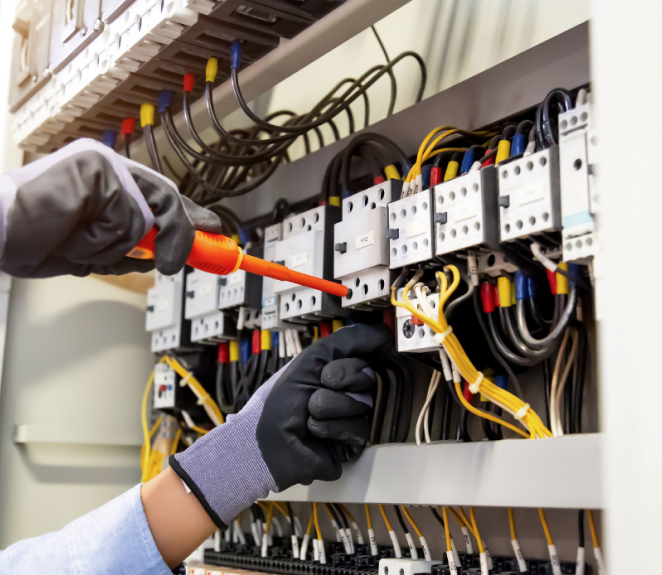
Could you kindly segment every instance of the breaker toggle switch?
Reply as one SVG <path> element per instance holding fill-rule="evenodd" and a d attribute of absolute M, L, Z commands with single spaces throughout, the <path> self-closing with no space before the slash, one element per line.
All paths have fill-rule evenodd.
<path fill-rule="evenodd" d="M 437 224 L 443 225 L 447 223 L 448 218 L 447 216 L 447 212 L 443 212 L 439 213 L 435 213 L 434 216 L 434 223 Z"/>
<path fill-rule="evenodd" d="M 509 195 L 505 195 L 503 196 L 499 196 L 498 201 L 499 208 L 500 207 L 505 208 L 509 208 L 510 206 L 510 197 Z"/>
<path fill-rule="evenodd" d="M 337 243 L 334 248 L 336 252 L 343 254 L 347 252 L 347 244 L 348 243 L 345 242 L 341 243 Z"/>

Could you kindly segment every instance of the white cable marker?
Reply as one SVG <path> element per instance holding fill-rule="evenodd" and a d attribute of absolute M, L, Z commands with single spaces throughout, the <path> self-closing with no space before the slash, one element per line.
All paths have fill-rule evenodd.
<path fill-rule="evenodd" d="M 419 539 L 424 555 L 424 559 L 427 561 L 431 561 L 431 554 L 426 540 L 424 536 L 421 536 Z"/>
<path fill-rule="evenodd" d="M 389 532 L 389 536 L 392 542 L 394 550 L 395 556 L 397 558 L 402 558 L 402 552 L 394 530 L 390 530 Z"/>
<path fill-rule="evenodd" d="M 278 339 L 279 344 L 278 345 L 278 354 L 279 358 L 283 358 L 283 360 L 286 356 L 286 349 L 285 349 L 287 344 L 286 341 L 285 333 L 284 331 L 281 331 L 277 332 L 279 336 Z"/>
<path fill-rule="evenodd" d="M 560 565 L 560 561 L 555 545 L 550 545 L 548 546 L 550 561 L 552 564 L 553 575 L 562 575 L 561 567 Z"/>
<path fill-rule="evenodd" d="M 257 529 L 257 526 L 255 522 L 251 522 L 251 530 L 254 541 L 256 546 L 260 544 L 260 540 Z"/>
<path fill-rule="evenodd" d="M 455 562 L 458 567 L 458 569 L 461 564 L 459 554 L 456 547 L 454 539 L 451 536 L 451 545 L 453 553 L 455 558 Z"/>
<path fill-rule="evenodd" d="M 242 306 L 239 309 L 237 322 L 236 325 L 237 330 L 240 331 L 243 329 L 245 321 L 246 308 Z"/>
<path fill-rule="evenodd" d="M 267 532 L 268 542 L 269 546 L 273 546 L 273 536 L 271 532 L 269 532 L 268 534 Z"/>
<path fill-rule="evenodd" d="M 365 544 L 364 540 L 362 536 L 362 533 L 358 525 L 354 520 L 352 523 L 352 527 L 354 530 L 357 542 L 361 545 Z"/>
<path fill-rule="evenodd" d="M 303 537 L 302 543 L 299 554 L 299 559 L 303 561 L 305 561 L 306 560 L 307 550 L 309 544 L 310 538 L 309 534 L 305 533 Z"/>
<path fill-rule="evenodd" d="M 476 256 L 474 251 L 470 251 L 468 255 L 467 266 L 467 270 L 470 277 L 471 282 L 474 287 L 478 287 L 479 283 L 478 272 L 478 265 Z"/>
<path fill-rule="evenodd" d="M 295 533 L 299 538 L 303 537 L 304 532 L 300 521 L 298 516 L 294 516 L 295 529 Z"/>
<path fill-rule="evenodd" d="M 292 330 L 293 337 L 293 341 L 295 346 L 295 351 L 296 355 L 299 355 L 302 351 L 302 347 L 298 330 Z"/>
<path fill-rule="evenodd" d="M 489 570 L 486 552 L 482 552 L 481 554 L 480 552 L 480 566 L 481 574 L 484 575 L 489 575 Z"/>
<path fill-rule="evenodd" d="M 585 575 L 585 566 L 586 558 L 585 547 L 578 547 L 576 565 L 576 569 L 575 571 L 576 575 Z"/>
<path fill-rule="evenodd" d="M 278 537 L 283 537 L 283 531 L 282 526 L 280 522 L 276 517 L 272 517 L 272 524 L 275 525 L 277 532 Z"/>
<path fill-rule="evenodd" d="M 409 182 L 404 182 L 401 191 L 401 199 L 406 197 L 408 195 L 410 184 Z"/>
<path fill-rule="evenodd" d="M 264 533 L 262 538 L 261 551 L 261 557 L 266 558 L 268 555 L 268 534 Z"/>
<path fill-rule="evenodd" d="M 341 542 L 342 541 L 340 531 L 336 522 L 334 519 L 331 519 L 331 521 L 333 528 L 334 528 L 337 542 Z"/>
<path fill-rule="evenodd" d="M 494 568 L 493 562 L 491 554 L 484 541 L 482 541 L 486 556 L 487 559 L 488 569 L 491 570 Z"/>
<path fill-rule="evenodd" d="M 319 561 L 319 542 L 317 539 L 313 539 L 313 560 L 315 561 Z"/>
<path fill-rule="evenodd" d="M 479 393 L 480 391 L 480 385 L 482 382 L 484 378 L 484 376 L 482 372 L 478 372 L 478 376 L 477 381 L 469 385 L 469 391 L 474 395 Z"/>
<path fill-rule="evenodd" d="M 594 555 L 598 571 L 598 575 L 606 575 L 607 572 L 602 553 L 600 547 L 594 547 Z"/>
<path fill-rule="evenodd" d="M 439 350 L 440 363 L 441 362 L 443 374 L 445 381 L 452 381 L 452 373 L 450 363 L 448 356 L 446 352 L 442 347 Z"/>
<path fill-rule="evenodd" d="M 473 554 L 474 552 L 473 546 L 470 535 L 469 529 L 465 526 L 461 527 L 465 543 L 466 549 L 466 553 L 469 554 Z"/>
<path fill-rule="evenodd" d="M 327 562 L 325 547 L 324 541 L 325 540 L 321 539 L 318 541 L 319 555 L 319 560 L 321 564 L 326 564 Z"/>
<path fill-rule="evenodd" d="M 410 551 L 412 561 L 413 560 L 418 560 L 418 554 L 417 549 L 414 543 L 413 537 L 412 537 L 411 533 L 406 533 L 405 535 Z"/>
<path fill-rule="evenodd" d="M 220 531 L 216 531 L 214 534 L 214 551 L 219 552 L 220 552 L 221 548 L 221 541 L 222 537 Z M 224 535 L 226 542 L 229 542 L 229 539 L 230 529 L 226 529 Z"/>
<path fill-rule="evenodd" d="M 511 542 L 516 559 L 517 559 L 519 571 L 523 573 L 528 573 L 527 565 L 525 560 L 519 543 L 517 539 L 513 539 Z"/>
<path fill-rule="evenodd" d="M 379 553 L 378 548 L 376 542 L 374 531 L 371 527 L 368 531 L 370 545 L 371 553 L 373 556 L 377 556 Z"/>
<path fill-rule="evenodd" d="M 238 520 L 236 518 L 234 521 L 234 531 L 236 534 L 238 538 L 240 544 L 245 545 L 247 544 L 246 538 L 242 528 Z"/>
<path fill-rule="evenodd" d="M 422 174 L 420 174 L 416 176 L 416 188 L 414 192 L 415 193 L 420 193 L 423 189 L 423 185 Z"/>
<path fill-rule="evenodd" d="M 451 552 L 446 552 L 450 573 L 452 575 L 457 575 L 458 573 L 458 563 L 456 563 L 456 559 L 454 554 L 451 550 Z"/>
<path fill-rule="evenodd" d="M 339 530 L 338 528 L 338 534 L 343 545 L 346 554 L 352 554 L 351 552 L 351 548 L 345 531 L 344 528 L 340 528 Z"/>
<path fill-rule="evenodd" d="M 354 554 L 355 551 L 354 548 L 353 536 L 350 528 L 346 526 L 345 531 L 346 537 L 349 543 L 350 550 L 350 554 Z"/>
<path fill-rule="evenodd" d="M 293 558 L 298 560 L 299 556 L 299 548 L 298 537 L 295 535 L 291 535 L 292 550 Z"/>
<path fill-rule="evenodd" d="M 462 376 L 460 371 L 455 362 L 456 361 L 451 361 L 453 380 L 454 383 L 461 383 L 462 381 Z"/>
<path fill-rule="evenodd" d="M 522 157 L 526 157 L 531 155 L 535 152 L 536 148 L 536 143 L 534 142 L 529 142 L 527 145 Z"/>
<path fill-rule="evenodd" d="M 263 532 L 263 525 L 261 519 L 257 519 L 256 524 L 258 539 L 257 545 L 258 544 L 259 545 L 260 544 Z"/>

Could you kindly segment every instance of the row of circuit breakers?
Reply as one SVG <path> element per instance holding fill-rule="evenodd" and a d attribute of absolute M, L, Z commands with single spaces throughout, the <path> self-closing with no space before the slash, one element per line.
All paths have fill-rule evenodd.
<path fill-rule="evenodd" d="M 216 84 L 224 82 L 230 76 L 230 46 L 235 39 L 242 42 L 243 61 L 250 64 L 275 49 L 283 38 L 292 38 L 342 4 L 346 0 L 18 0 L 13 24 L 12 67 L 9 99 L 13 120 L 13 139 L 24 149 L 47 153 L 83 136 L 100 140 L 105 129 L 117 130 L 124 118 L 136 116 L 142 102 L 157 104 L 159 90 L 173 90 L 176 94 L 173 111 L 181 110 L 181 80 L 185 74 L 193 74 L 196 78 L 194 96 L 201 96 L 206 63 L 210 56 L 217 57 L 219 66 Z"/>
<path fill-rule="evenodd" d="M 401 199 L 402 181 L 393 179 L 343 199 L 341 206 L 323 205 L 293 216 L 265 229 L 263 245 L 248 247 L 248 252 L 314 276 L 338 280 L 350 289 L 342 299 L 289 283 L 238 272 L 221 277 L 195 270 L 168 277 L 159 275 L 148 296 L 147 330 L 152 333 L 152 351 L 160 352 L 197 343 L 210 343 L 236 337 L 236 318 L 242 327 L 282 331 L 343 317 L 346 308 L 373 310 L 390 308 L 390 289 L 400 269 L 447 257 L 463 258 L 467 266 L 467 275 L 477 280 L 477 274 L 496 276 L 517 271 L 504 257 L 500 246 L 520 246 L 532 238 L 562 238 L 562 248 L 545 252 L 548 257 L 584 262 L 599 254 L 594 222 L 597 208 L 594 172 L 595 136 L 590 125 L 590 103 L 559 115 L 560 145 L 469 173 Z M 411 317 L 407 311 L 397 307 L 398 350 L 412 352 L 424 352 L 438 347 L 429 328 L 409 329 Z"/>

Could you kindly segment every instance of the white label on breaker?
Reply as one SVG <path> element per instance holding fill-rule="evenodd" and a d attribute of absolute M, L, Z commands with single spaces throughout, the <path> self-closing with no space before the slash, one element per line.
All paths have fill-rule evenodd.
<path fill-rule="evenodd" d="M 291 267 L 298 267 L 306 264 L 308 260 L 308 252 L 306 251 L 307 252 L 302 252 L 298 254 L 294 254 L 292 257 L 291 263 Z"/>
<path fill-rule="evenodd" d="M 405 227 L 405 237 L 408 238 L 414 237 L 425 233 L 428 229 L 429 220 L 426 218 L 420 218 L 420 219 L 407 223 Z"/>
<path fill-rule="evenodd" d="M 375 243 L 375 231 L 371 231 L 355 237 L 355 251 L 369 246 Z"/>
<path fill-rule="evenodd" d="M 235 285 L 242 282 L 244 275 L 240 273 L 233 273 L 228 276 L 228 283 L 227 281 L 228 286 Z"/>
<path fill-rule="evenodd" d="M 202 296 L 210 294 L 212 290 L 212 284 L 206 283 L 208 284 L 204 284 L 199 287 L 199 295 Z"/>
<path fill-rule="evenodd" d="M 160 372 L 155 374 L 155 381 L 156 385 L 161 385 L 174 384 L 175 380 L 175 375 L 174 371 L 168 371 L 164 372 Z"/>
<path fill-rule="evenodd" d="M 169 300 L 167 299 L 158 300 L 157 309 L 163 311 L 163 310 L 167 310 L 169 307 Z"/>
<path fill-rule="evenodd" d="M 476 202 L 472 201 L 459 206 L 455 210 L 455 221 L 461 221 L 473 217 L 477 215 L 477 209 Z"/>
<path fill-rule="evenodd" d="M 534 186 L 528 187 L 520 191 L 518 196 L 520 205 L 524 205 L 529 203 L 543 199 L 545 196 L 545 188 L 544 184 L 539 184 Z"/>

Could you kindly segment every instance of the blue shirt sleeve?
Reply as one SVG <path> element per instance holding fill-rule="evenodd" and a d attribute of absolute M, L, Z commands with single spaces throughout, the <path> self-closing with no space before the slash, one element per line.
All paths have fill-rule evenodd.
<path fill-rule="evenodd" d="M 172 575 L 156 547 L 145 516 L 140 495 L 141 485 L 137 486 L 101 507 L 77 519 L 58 532 L 51 533 L 35 538 L 19 541 L 0 553 L 0 573 L 10 573 L 14 575 L 32 575 L 36 573 L 43 575 L 116 575 L 120 573 L 130 573 L 134 575 Z"/>

